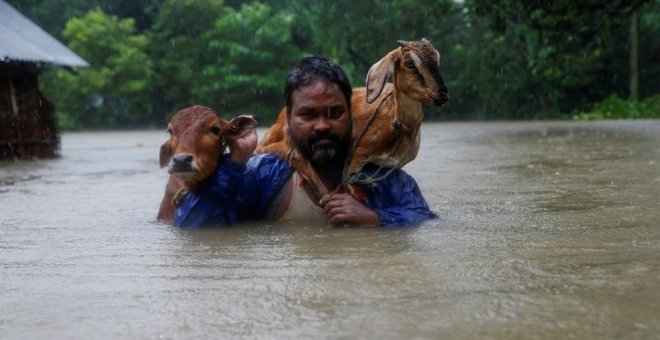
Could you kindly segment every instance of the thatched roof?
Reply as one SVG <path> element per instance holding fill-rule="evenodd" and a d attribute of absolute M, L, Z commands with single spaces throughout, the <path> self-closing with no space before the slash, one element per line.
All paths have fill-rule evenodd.
<path fill-rule="evenodd" d="M 54 38 L 10 5 L 4 1 L 0 0 L 0 63 L 5 62 L 36 62 L 49 63 L 64 66 L 89 66 L 88 63 Z"/>

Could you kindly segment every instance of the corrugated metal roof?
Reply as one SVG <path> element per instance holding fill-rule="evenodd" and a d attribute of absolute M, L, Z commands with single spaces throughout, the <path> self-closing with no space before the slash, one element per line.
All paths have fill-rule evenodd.
<path fill-rule="evenodd" d="M 4 1 L 0 0 L 0 62 L 14 61 L 43 62 L 66 66 L 90 66 L 87 62 L 54 38 L 10 5 Z"/>

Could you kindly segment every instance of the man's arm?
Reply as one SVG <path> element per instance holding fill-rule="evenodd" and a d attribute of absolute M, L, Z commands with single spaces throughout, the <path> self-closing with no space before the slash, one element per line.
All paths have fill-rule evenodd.
<path fill-rule="evenodd" d="M 413 178 L 401 170 L 396 170 L 371 188 L 365 188 L 367 199 L 366 203 L 361 203 L 350 195 L 345 193 L 328 195 L 322 198 L 320 203 L 332 224 L 339 225 L 346 223 L 355 226 L 405 226 L 416 225 L 426 220 L 437 217 L 429 208 L 416 183 Z M 372 173 L 374 177 L 382 176 L 385 171 L 380 170 Z"/>
<path fill-rule="evenodd" d="M 218 225 L 233 225 L 239 223 L 241 208 L 244 204 L 240 200 L 237 194 L 243 187 L 244 172 L 245 166 L 237 164 L 229 159 L 229 157 L 225 157 L 222 163 L 208 182 L 201 183 L 197 191 L 184 195 L 181 199 L 177 208 L 175 219 L 175 226 L 182 228 L 198 228 L 203 226 Z"/>
<path fill-rule="evenodd" d="M 237 164 L 227 156 L 216 172 L 211 181 L 202 185 L 198 191 L 184 195 L 178 208 L 174 224 L 179 227 L 195 228 L 203 226 L 233 225 L 250 220 L 259 220 L 264 218 L 273 198 L 277 195 L 292 173 L 292 169 L 288 166 L 286 162 L 274 154 L 259 154 L 251 157 L 244 166 Z"/>
<path fill-rule="evenodd" d="M 422 195 L 417 184 L 414 179 L 402 170 L 395 170 L 390 175 L 383 179 L 374 187 L 366 190 L 368 198 L 366 204 L 367 206 L 376 211 L 379 217 L 379 225 L 384 226 L 405 226 L 416 225 L 424 221 L 438 217 L 429 209 L 425 199 Z"/>

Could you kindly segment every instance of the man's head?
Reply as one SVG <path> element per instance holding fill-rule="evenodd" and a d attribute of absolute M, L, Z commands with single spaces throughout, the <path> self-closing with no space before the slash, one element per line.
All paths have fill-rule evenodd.
<path fill-rule="evenodd" d="M 288 130 L 292 141 L 301 154 L 316 166 L 342 163 L 345 159 L 351 135 L 351 121 L 350 106 L 352 90 L 347 77 L 340 67 L 324 57 L 308 57 L 301 60 L 287 78 L 285 88 L 285 93 L 287 105 Z"/>

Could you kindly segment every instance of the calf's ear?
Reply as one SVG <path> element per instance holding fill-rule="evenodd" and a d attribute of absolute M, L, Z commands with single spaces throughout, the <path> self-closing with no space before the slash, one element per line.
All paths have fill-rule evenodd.
<path fill-rule="evenodd" d="M 172 149 L 170 141 L 167 141 L 161 145 L 160 150 L 159 161 L 161 169 L 162 168 L 167 167 L 169 163 L 171 158 L 172 158 Z"/>
<path fill-rule="evenodd" d="M 236 139 L 241 137 L 256 128 L 257 122 L 251 115 L 241 115 L 231 120 L 225 125 L 223 127 L 224 137 Z"/>

